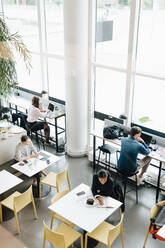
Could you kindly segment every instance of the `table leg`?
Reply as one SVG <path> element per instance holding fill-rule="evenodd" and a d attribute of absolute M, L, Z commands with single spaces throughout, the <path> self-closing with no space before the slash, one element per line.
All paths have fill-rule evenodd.
<path fill-rule="evenodd" d="M 157 184 L 156 193 L 156 204 L 158 201 L 159 196 L 160 184 L 161 170 L 162 168 L 162 161 L 160 161 L 159 171 Z"/>
<path fill-rule="evenodd" d="M 56 151 L 58 152 L 59 151 L 58 146 L 58 132 L 57 128 L 58 130 L 57 125 L 57 118 L 55 118 L 55 132 L 56 146 Z"/>
<path fill-rule="evenodd" d="M 95 172 L 96 162 L 96 138 L 97 137 L 93 136 L 93 169 Z"/>

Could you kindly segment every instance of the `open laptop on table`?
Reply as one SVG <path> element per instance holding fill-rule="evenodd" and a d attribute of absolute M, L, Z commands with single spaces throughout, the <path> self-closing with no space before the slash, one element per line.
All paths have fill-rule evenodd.
<path fill-rule="evenodd" d="M 151 145 L 152 136 L 142 132 L 141 137 L 145 142 L 151 150 L 156 151 L 158 147 L 157 145 Z"/>
<path fill-rule="evenodd" d="M 152 138 L 152 136 L 142 132 L 141 137 L 145 142 L 148 146 L 150 146 Z"/>

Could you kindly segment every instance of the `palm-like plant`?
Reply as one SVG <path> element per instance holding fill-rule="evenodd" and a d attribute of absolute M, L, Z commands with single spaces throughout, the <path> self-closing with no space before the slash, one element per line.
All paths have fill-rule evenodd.
<path fill-rule="evenodd" d="M 31 57 L 30 52 L 25 45 L 22 40 L 22 37 L 17 33 L 11 34 L 4 20 L 5 19 L 0 18 L 0 100 L 3 96 L 3 98 L 7 98 L 12 94 L 14 90 L 13 89 L 18 87 L 17 77 L 16 66 L 16 62 L 14 54 L 15 50 L 22 57 L 26 67 L 29 71 L 30 73 L 31 63 L 30 65 Z"/>

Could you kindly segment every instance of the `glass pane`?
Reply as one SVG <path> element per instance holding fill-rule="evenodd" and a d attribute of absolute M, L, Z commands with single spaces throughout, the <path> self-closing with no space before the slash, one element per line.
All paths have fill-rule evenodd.
<path fill-rule="evenodd" d="M 153 74 L 165 75 L 165 71 L 164 69 L 165 65 L 164 61 L 165 53 L 165 34 L 164 30 L 165 16 L 165 1 L 163 0 L 149 0 L 151 1 L 144 1 L 141 8 L 140 18 L 139 31 L 138 39 L 137 62 L 137 71 L 141 71 L 146 72 Z"/>
<path fill-rule="evenodd" d="M 32 64 L 32 69 L 30 73 L 30 75 L 28 72 L 22 64 L 23 62 L 19 59 L 17 59 L 17 68 L 18 78 L 19 86 L 30 90 L 35 91 L 39 93 L 41 92 L 42 88 L 41 71 L 40 60 L 40 56 L 36 55 L 33 54 L 32 59 L 31 66 Z"/>
<path fill-rule="evenodd" d="M 49 95 L 52 97 L 54 97 L 61 100 L 65 100 L 65 87 L 64 70 L 64 62 L 63 60 L 59 60 L 50 58 L 48 59 L 48 63 L 49 81 Z"/>
<path fill-rule="evenodd" d="M 96 61 L 101 63 L 123 68 L 126 68 L 127 60 L 128 41 L 129 31 L 129 26 L 130 8 L 127 0 L 125 1 L 115 1 L 101 0 L 97 0 L 97 12 L 96 35 Z"/>
<path fill-rule="evenodd" d="M 6 21 L 11 32 L 12 33 L 19 32 L 19 33 L 23 38 L 23 40 L 27 47 L 30 51 L 39 51 L 39 34 L 38 30 L 37 9 L 37 5 L 36 7 L 37 0 L 29 0 L 27 1 L 3 1 L 4 5 L 4 11 L 6 19 Z"/>
<path fill-rule="evenodd" d="M 160 111 L 164 109 L 164 106 L 163 101 L 165 94 L 165 82 L 160 80 L 142 77 L 140 76 L 136 76 L 135 86 L 134 90 L 134 94 L 133 115 L 133 122 L 149 128 L 157 130 L 164 133 L 165 131 L 165 122 L 164 113 Z"/>
<path fill-rule="evenodd" d="M 52 1 L 48 0 L 45 0 L 46 12 L 46 22 L 47 40 L 47 45 L 48 51 L 49 53 L 62 54 L 63 56 L 64 52 L 64 34 L 63 15 L 63 0 L 56 0 Z"/>
<path fill-rule="evenodd" d="M 100 68 L 96 68 L 96 91 L 95 106 L 95 110 L 103 113 L 117 117 L 124 112 L 124 104 L 125 98 L 124 100 L 125 90 L 126 75 L 127 74 L 118 72 Z"/>

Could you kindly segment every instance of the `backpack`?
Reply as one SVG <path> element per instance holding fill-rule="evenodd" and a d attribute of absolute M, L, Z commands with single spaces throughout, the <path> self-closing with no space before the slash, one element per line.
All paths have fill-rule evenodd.
<path fill-rule="evenodd" d="M 105 127 L 104 126 L 103 133 L 104 138 L 111 139 L 115 139 L 119 137 L 120 135 L 120 131 L 121 133 L 122 129 L 114 125 L 113 126 L 109 126 Z"/>
<path fill-rule="evenodd" d="M 163 206 L 159 206 L 159 210 L 156 216 L 152 219 L 151 220 L 150 228 L 149 232 L 151 233 L 153 238 L 156 239 L 158 239 L 162 241 L 165 241 L 165 239 L 158 235 L 157 233 L 162 226 L 165 225 L 165 206 L 161 207 Z"/>

